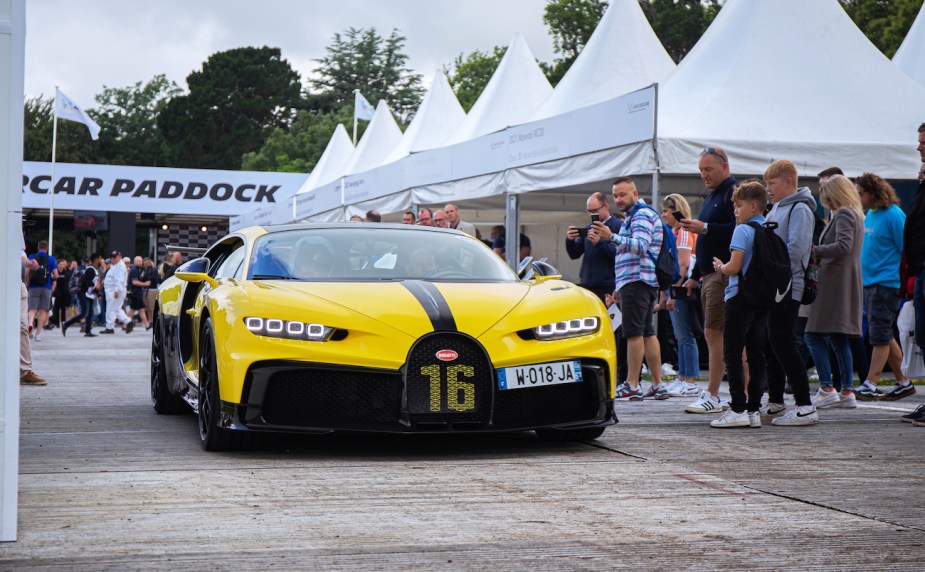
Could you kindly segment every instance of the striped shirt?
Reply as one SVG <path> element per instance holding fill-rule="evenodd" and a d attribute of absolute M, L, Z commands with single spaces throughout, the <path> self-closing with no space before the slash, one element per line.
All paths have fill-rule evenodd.
<path fill-rule="evenodd" d="M 632 282 L 641 281 L 650 286 L 658 288 L 655 270 L 655 262 L 660 252 L 663 239 L 661 221 L 657 212 L 640 201 L 631 210 L 629 217 L 613 240 L 616 247 L 615 268 L 615 288 L 618 292 L 622 287 Z"/>

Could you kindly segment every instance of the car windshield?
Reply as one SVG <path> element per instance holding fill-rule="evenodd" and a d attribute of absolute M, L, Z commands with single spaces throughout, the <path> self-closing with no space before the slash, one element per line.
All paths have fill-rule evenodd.
<path fill-rule="evenodd" d="M 359 226 L 352 228 L 318 228 L 283 230 L 265 235 L 256 240 L 247 278 L 254 280 L 359 281 L 402 280 L 410 279 L 473 282 L 517 281 L 516 275 L 494 252 L 479 241 L 466 235 L 412 228 L 363 227 Z"/>

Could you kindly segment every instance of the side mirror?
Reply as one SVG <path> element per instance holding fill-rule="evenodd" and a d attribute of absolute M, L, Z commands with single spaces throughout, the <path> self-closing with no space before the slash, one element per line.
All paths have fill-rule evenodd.
<path fill-rule="evenodd" d="M 528 280 L 532 278 L 533 270 L 532 264 L 533 260 L 533 256 L 528 256 L 521 260 L 517 269 L 517 273 L 518 277 L 522 280 Z"/>
<path fill-rule="evenodd" d="M 533 278 L 537 284 L 547 281 L 561 279 L 562 277 L 560 272 L 544 259 L 532 262 L 533 273 Z"/>
<path fill-rule="evenodd" d="M 218 287 L 218 282 L 207 274 L 210 266 L 210 260 L 205 257 L 200 257 L 189 261 L 181 265 L 176 271 L 174 275 L 180 279 L 190 283 L 197 283 L 206 282 L 213 288 Z"/>

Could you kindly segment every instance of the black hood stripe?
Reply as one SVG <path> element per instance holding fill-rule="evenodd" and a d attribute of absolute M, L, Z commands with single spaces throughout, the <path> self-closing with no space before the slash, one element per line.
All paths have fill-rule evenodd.
<path fill-rule="evenodd" d="M 435 331 L 458 331 L 451 309 L 439 290 L 430 282 L 415 280 L 407 280 L 402 282 L 403 286 L 409 290 L 422 306 L 431 322 Z"/>

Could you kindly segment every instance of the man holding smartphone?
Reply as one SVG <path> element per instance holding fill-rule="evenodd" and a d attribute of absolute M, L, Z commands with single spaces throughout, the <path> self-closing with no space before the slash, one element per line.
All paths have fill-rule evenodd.
<path fill-rule="evenodd" d="M 607 226 L 613 234 L 618 233 L 623 221 L 611 214 L 607 194 L 595 191 L 587 200 L 586 207 L 590 220 L 588 224 L 579 228 L 574 225 L 568 227 L 565 245 L 569 257 L 574 260 L 582 257 L 579 285 L 593 292 L 609 307 L 613 301 L 611 295 L 614 289 L 615 281 L 614 263 L 616 254 L 616 246 L 611 242 L 602 240 L 592 227 L 595 220 Z M 627 378 L 626 351 L 626 341 L 622 334 L 622 327 L 616 330 L 616 339 L 618 346 L 617 360 L 619 381 L 623 381 Z"/>
<path fill-rule="evenodd" d="M 614 244 L 601 240 L 592 225 L 596 219 L 609 228 L 613 234 L 618 233 L 623 222 L 611 215 L 607 196 L 601 192 L 595 192 L 587 199 L 586 206 L 590 221 L 579 229 L 575 224 L 568 227 L 565 246 L 571 260 L 582 258 L 580 273 L 580 285 L 593 292 L 608 305 L 607 297 L 613 292 L 615 281 L 614 263 L 616 248 Z"/>

